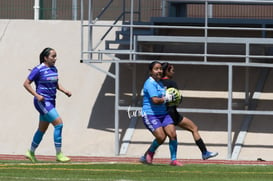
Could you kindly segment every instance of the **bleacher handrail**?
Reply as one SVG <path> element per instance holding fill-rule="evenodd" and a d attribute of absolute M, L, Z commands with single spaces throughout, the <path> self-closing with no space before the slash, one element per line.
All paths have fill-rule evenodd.
<path fill-rule="evenodd" d="M 164 0 L 170 2 L 170 1 L 173 2 L 190 3 L 206 3 L 206 2 L 210 4 L 215 3 L 219 4 L 220 3 L 228 3 L 245 4 L 261 4 L 259 3 L 273 4 L 272 0 Z"/>
<path fill-rule="evenodd" d="M 233 93 L 233 73 L 234 67 L 260 67 L 273 68 L 273 64 L 271 63 L 249 61 L 253 58 L 257 59 L 261 58 L 266 59 L 272 59 L 271 50 L 268 56 L 260 55 L 251 55 L 249 45 L 254 44 L 269 45 L 267 44 L 273 45 L 273 39 L 268 37 L 266 38 L 262 36 L 255 38 L 246 37 L 242 38 L 226 37 L 221 36 L 215 37 L 208 36 L 208 30 L 233 30 L 256 31 L 270 31 L 272 37 L 273 26 L 267 27 L 262 26 L 256 27 L 236 27 L 220 26 L 222 27 L 209 26 L 208 10 L 207 5 L 214 3 L 257 4 L 273 4 L 273 1 L 269 0 L 188 0 L 181 0 L 182 3 L 187 2 L 200 2 L 206 4 L 205 11 L 204 22 L 198 26 L 178 26 L 174 23 L 172 27 L 167 24 L 163 25 L 134 25 L 134 21 L 129 24 L 116 25 L 110 25 L 111 29 L 114 27 L 129 27 L 131 30 L 138 27 L 149 28 L 153 30 L 162 28 L 167 29 L 197 29 L 204 30 L 204 36 L 186 37 L 180 36 L 168 37 L 162 38 L 164 37 L 135 35 L 131 39 L 132 33 L 130 30 L 130 49 L 102 50 L 94 50 L 88 51 L 82 50 L 82 57 L 86 54 L 96 54 L 98 59 L 92 56 L 92 59 L 82 59 L 82 62 L 89 63 L 93 63 L 102 62 L 115 64 L 115 75 L 112 76 L 115 80 L 115 154 L 119 154 L 120 137 L 119 136 L 119 111 L 123 110 L 126 111 L 128 107 L 119 105 L 119 77 L 119 65 L 125 63 L 148 64 L 156 59 L 142 59 L 137 55 L 162 56 L 192 56 L 190 57 L 199 56 L 204 57 L 204 61 L 180 60 L 159 60 L 162 61 L 167 61 L 173 64 L 206 66 L 216 66 L 227 67 L 227 95 L 228 95 L 226 108 L 222 110 L 216 109 L 191 109 L 183 108 L 184 112 L 227 114 L 227 131 L 228 135 L 227 148 L 227 159 L 231 159 L 232 149 L 232 118 L 233 114 L 252 115 L 273 115 L 273 111 L 238 110 L 234 110 L 232 107 L 233 99 L 232 95 Z M 174 52 L 161 52 L 163 51 L 155 52 L 152 51 L 148 52 L 141 52 L 136 48 L 139 42 L 149 41 L 149 38 L 161 44 L 167 41 L 180 42 L 186 41 L 195 43 L 196 42 L 204 43 L 205 44 L 203 53 L 192 54 L 188 53 L 189 54 Z M 245 50 L 245 54 L 234 55 L 218 54 L 209 54 L 206 47 L 208 43 L 224 43 L 243 44 L 246 46 Z M 245 58 L 244 62 L 207 61 L 206 57 L 210 57 L 224 57 Z M 105 60 L 103 59 L 103 55 L 110 55 L 119 55 L 121 54 L 128 55 L 129 58 Z M 82 28 L 107 26 L 108 25 L 95 24 L 82 24 Z M 131 17 L 132 17 L 134 12 L 132 10 Z M 137 106 L 136 109 L 140 109 Z"/>

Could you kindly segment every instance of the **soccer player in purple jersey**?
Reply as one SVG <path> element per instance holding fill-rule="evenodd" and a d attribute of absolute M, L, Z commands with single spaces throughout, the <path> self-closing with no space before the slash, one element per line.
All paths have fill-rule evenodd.
<path fill-rule="evenodd" d="M 23 84 L 27 91 L 34 96 L 34 105 L 36 109 L 40 114 L 39 121 L 39 125 L 37 130 L 34 135 L 31 145 L 30 149 L 26 153 L 25 157 L 29 159 L 33 162 L 37 162 L 35 155 L 35 150 L 39 145 L 50 123 L 54 126 L 54 142 L 56 150 L 56 160 L 60 162 L 66 162 L 70 161 L 70 158 L 65 156 L 61 151 L 62 143 L 62 134 L 63 122 L 56 109 L 55 108 L 55 104 L 56 94 L 57 90 L 61 91 L 69 97 L 72 95 L 71 92 L 63 88 L 60 84 L 58 80 L 58 73 L 55 63 L 57 59 L 57 55 L 55 50 L 51 48 L 45 48 L 40 54 L 40 65 L 34 67 L 27 78 Z M 34 81 L 37 90 L 34 90 L 31 85 Z"/>
<path fill-rule="evenodd" d="M 206 146 L 201 137 L 199 133 L 197 125 L 191 120 L 188 118 L 178 113 L 177 108 L 177 106 L 169 106 L 166 103 L 167 107 L 168 113 L 172 118 L 174 122 L 174 125 L 178 126 L 182 128 L 191 132 L 195 141 L 196 144 L 199 148 L 202 154 L 202 159 L 205 160 L 214 157 L 218 155 L 218 152 L 211 152 L 207 150 Z M 172 79 L 175 72 L 174 70 L 174 66 L 173 65 L 166 62 L 167 63 L 162 63 L 163 75 L 162 81 L 164 85 L 168 88 L 174 87 L 174 88 L 178 89 L 178 87 L 175 81 L 173 80 Z"/>
<path fill-rule="evenodd" d="M 177 155 L 177 148 L 178 142 L 177 144 L 176 130 L 172 119 L 168 113 L 166 108 L 165 103 L 173 99 L 172 95 L 167 94 L 164 86 L 161 81 L 162 75 L 162 68 L 160 63 L 156 61 L 149 64 L 150 77 L 145 81 L 143 89 L 143 100 L 142 115 L 144 124 L 149 131 L 153 134 L 155 138 L 148 149 L 145 153 L 139 160 L 143 163 L 152 164 L 154 154 L 157 149 L 165 140 L 168 135 L 169 139 L 169 147 L 170 151 L 171 159 L 170 165 L 175 166 L 182 166 L 182 163 L 179 162 L 176 157 Z"/>

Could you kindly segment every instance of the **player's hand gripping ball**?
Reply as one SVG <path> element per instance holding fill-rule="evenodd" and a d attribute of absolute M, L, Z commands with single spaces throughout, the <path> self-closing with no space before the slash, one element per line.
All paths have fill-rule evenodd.
<path fill-rule="evenodd" d="M 172 100 L 168 102 L 168 106 L 177 106 L 181 103 L 182 99 L 182 95 L 178 89 L 174 88 L 169 88 L 166 90 L 166 94 L 168 94 L 172 95 Z"/>

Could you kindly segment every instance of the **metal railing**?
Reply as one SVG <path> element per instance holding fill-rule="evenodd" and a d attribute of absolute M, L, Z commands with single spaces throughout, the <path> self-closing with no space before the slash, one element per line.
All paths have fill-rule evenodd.
<path fill-rule="evenodd" d="M 35 9 L 37 14 L 39 14 L 37 19 L 44 19 L 48 20 L 52 19 L 65 20 L 77 20 L 80 16 L 80 0 L 26 0 L 22 1 L 14 0 L 0 0 L 0 19 L 33 19 L 35 16 Z M 188 1 L 174 0 L 135 0 L 134 6 L 137 10 L 138 14 L 136 18 L 140 21 L 149 22 L 151 17 L 166 16 L 180 16 L 183 14 L 188 17 L 205 17 L 205 10 L 204 8 L 205 0 L 192 0 Z M 207 0 L 208 4 L 208 17 L 221 18 L 246 18 L 271 19 L 273 15 L 273 6 L 270 0 L 260 0 L 253 1 L 249 0 L 245 1 L 225 1 L 227 0 L 219 1 Z M 108 2 L 112 1 L 111 11 L 105 12 L 101 18 L 101 20 L 114 20 L 117 16 L 123 12 L 130 11 L 130 0 L 110 0 L 106 1 L 93 1 L 93 10 L 94 15 L 98 15 L 102 9 L 107 9 Z M 86 21 L 88 18 L 88 6 L 89 0 L 84 0 L 84 7 L 85 11 L 84 18 Z M 174 7 L 177 6 L 175 10 L 176 14 L 172 13 L 175 9 L 169 6 L 173 3 Z M 183 13 L 177 12 L 184 9 L 186 6 L 187 11 Z M 129 18 L 131 17 L 128 12 Z M 129 19 L 125 16 L 124 18 Z"/>
<path fill-rule="evenodd" d="M 230 27 L 224 25 L 220 26 L 213 26 L 209 25 L 211 18 L 223 17 L 218 14 L 214 14 L 216 9 L 212 10 L 214 8 L 226 6 L 230 6 L 230 10 L 237 6 L 251 9 L 254 6 L 264 7 L 273 6 L 273 2 L 268 0 L 253 0 L 249 1 L 243 0 L 186 0 L 181 1 L 177 0 L 162 0 L 162 15 L 170 14 L 170 9 L 166 7 L 170 2 L 182 3 L 186 3 L 187 11 L 185 18 L 192 16 L 192 13 L 201 12 L 198 8 L 202 8 L 202 14 L 198 18 L 203 17 L 203 25 L 196 26 L 174 25 L 137 25 L 133 23 L 134 0 L 131 0 L 131 18 L 130 24 L 113 25 L 112 23 L 108 24 L 93 23 L 93 19 L 89 19 L 87 25 L 82 16 L 82 32 L 87 28 L 90 29 L 86 39 L 82 33 L 82 40 L 87 39 L 89 43 L 86 50 L 82 44 L 82 52 L 81 61 L 90 64 L 94 68 L 100 70 L 115 79 L 115 152 L 118 156 L 120 150 L 119 123 L 119 111 L 128 111 L 128 106 L 133 110 L 138 111 L 141 107 L 135 107 L 131 105 L 123 106 L 119 106 L 120 92 L 120 79 L 119 75 L 120 64 L 126 63 L 141 64 L 147 64 L 155 60 L 151 57 L 156 57 L 163 61 L 168 61 L 174 64 L 185 65 L 214 66 L 214 67 L 223 66 L 227 67 L 228 87 L 227 109 L 215 109 L 183 108 L 183 112 L 214 114 L 220 114 L 227 115 L 227 130 L 228 134 L 227 143 L 227 159 L 237 159 L 238 148 L 232 154 L 232 115 L 273 115 L 273 111 L 241 110 L 235 110 L 232 108 L 233 100 L 233 74 L 234 67 L 261 67 L 273 69 L 273 65 L 259 60 L 262 59 L 272 60 L 273 56 L 271 51 L 273 46 L 273 40 L 270 36 L 273 31 L 272 26 L 264 27 Z M 118 49 L 111 50 L 94 48 L 93 43 L 92 32 L 94 28 L 102 28 L 100 27 L 123 28 L 130 29 L 129 39 L 130 43 L 127 49 L 122 50 Z M 152 44 L 154 43 L 165 44 L 174 42 L 177 43 L 201 43 L 203 47 L 201 53 L 190 53 L 168 52 L 140 51 L 139 47 L 143 42 Z M 133 28 L 143 28 L 152 29 L 153 31 L 163 29 L 173 29 L 177 31 L 182 30 L 202 30 L 201 36 L 190 37 L 174 36 L 139 36 L 133 34 Z M 211 43 L 222 44 L 244 44 L 244 54 L 239 54 L 209 53 L 208 47 Z M 230 31 L 261 32 L 265 31 L 269 33 L 266 39 L 262 34 L 260 37 L 210 37 L 208 32 L 212 31 Z M 96 62 L 105 62 L 115 64 L 115 75 L 109 72 L 105 72 L 95 65 Z M 269 54 L 254 54 L 250 51 L 251 47 L 251 46 L 258 44 L 271 49 Z M 171 59 L 165 60 L 160 59 L 161 55 L 163 57 L 193 57 L 203 57 L 202 61 L 196 61 L 188 59 L 176 59 L 175 61 Z M 235 59 L 238 58 L 243 60 L 242 62 L 230 61 L 210 61 L 211 56 L 218 59 L 225 58 Z M 273 19 L 273 15 L 258 18 L 264 19 Z M 128 55 L 128 58 L 119 59 L 119 55 Z M 246 99 L 250 98 L 246 89 Z M 254 18 L 252 16 L 243 18 Z M 232 17 L 234 19 L 243 17 Z M 134 70 L 132 74 L 137 74 Z M 137 93 L 133 91 L 133 96 Z M 268 10 L 268 14 L 272 13 Z M 227 19 L 231 17 L 225 16 Z"/>
<path fill-rule="evenodd" d="M 37 19 L 50 20 L 54 19 L 63 20 L 75 20 L 79 19 L 80 15 L 80 1 L 78 0 L 26 0 L 22 1 L 14 0 L 0 0 L 0 19 Z"/>

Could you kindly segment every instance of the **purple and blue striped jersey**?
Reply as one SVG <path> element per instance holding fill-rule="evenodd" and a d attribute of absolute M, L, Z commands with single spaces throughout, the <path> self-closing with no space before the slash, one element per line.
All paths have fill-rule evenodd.
<path fill-rule="evenodd" d="M 58 80 L 58 71 L 56 67 L 55 66 L 49 67 L 45 66 L 44 63 L 43 63 L 32 69 L 32 70 L 28 77 L 28 78 L 30 81 L 34 81 L 36 86 L 36 92 L 44 97 L 44 99 L 49 101 L 54 100 L 55 100 L 56 96 Z"/>

